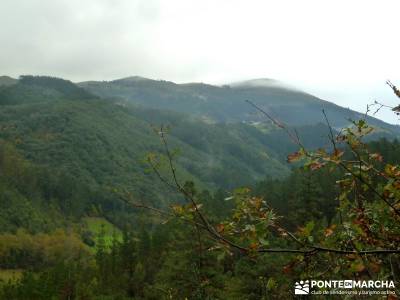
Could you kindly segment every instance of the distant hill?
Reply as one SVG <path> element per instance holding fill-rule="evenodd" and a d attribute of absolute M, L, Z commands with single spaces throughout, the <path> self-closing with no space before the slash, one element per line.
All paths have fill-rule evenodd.
<path fill-rule="evenodd" d="M 10 77 L 8 76 L 0 76 L 0 86 L 7 86 L 15 84 L 19 81 L 18 80 Z"/>
<path fill-rule="evenodd" d="M 177 166 L 182 178 L 195 181 L 202 188 L 230 188 L 244 184 L 250 184 L 267 176 L 278 177 L 287 174 L 289 169 L 285 162 L 285 154 L 294 148 L 282 133 L 272 128 L 259 129 L 244 123 L 228 124 L 209 124 L 192 116 L 174 112 L 141 107 L 118 100 L 102 100 L 68 81 L 47 77 L 31 77 L 24 78 L 14 85 L 0 87 L 0 139 L 15 144 L 16 148 L 28 159 L 36 164 L 63 171 L 79 179 L 82 183 L 95 189 L 101 186 L 112 187 L 119 187 L 130 190 L 138 197 L 153 201 L 157 199 L 165 198 L 165 186 L 152 174 L 147 172 L 143 160 L 149 152 L 163 153 L 159 138 L 151 127 L 163 124 L 171 125 L 169 140 L 172 148 L 178 148 L 181 154 L 177 158 Z M 316 126 L 299 131 L 304 132 L 315 131 L 320 138 L 326 131 Z M 321 143 L 318 138 L 312 137 L 309 144 Z M 277 138 L 281 140 L 280 144 L 276 143 Z"/>
<path fill-rule="evenodd" d="M 147 107 L 176 111 L 190 114 L 211 123 L 266 122 L 265 118 L 244 100 L 250 100 L 268 112 L 276 118 L 292 126 L 314 125 L 325 121 L 321 109 L 325 110 L 332 126 L 338 129 L 347 126 L 352 123 L 348 120 L 361 118 L 362 114 L 320 99 L 303 91 L 297 90 L 278 81 L 270 79 L 257 79 L 221 86 L 217 86 L 200 83 L 178 84 L 167 81 L 160 81 L 136 77 L 130 77 L 107 82 L 85 82 L 78 85 L 103 98 L 113 98 L 127 101 Z M 369 123 L 389 135 L 398 136 L 400 132 L 400 127 L 388 124 L 375 118 L 368 117 Z"/>
<path fill-rule="evenodd" d="M 179 85 L 169 82 L 133 77 L 111 82 L 88 82 L 78 85 L 66 80 L 43 76 L 24 76 L 14 84 L 0 86 L 0 155 L 5 144 L 17 151 L 9 156 L 19 163 L 10 162 L 7 168 L 17 178 L 21 178 L 18 170 L 13 171 L 12 165 L 20 165 L 19 169 L 31 174 L 22 180 L 26 186 L 15 186 L 15 179 L 5 178 L 7 194 L 0 198 L 0 206 L 7 208 L 0 216 L 0 223 L 9 228 L 24 226 L 38 228 L 47 228 L 42 222 L 43 205 L 51 205 L 53 199 L 61 208 L 51 213 L 52 223 L 57 225 L 60 213 L 81 216 L 88 212 L 97 211 L 112 219 L 114 209 L 121 209 L 121 202 L 116 191 L 130 191 L 134 198 L 158 206 L 165 205 L 181 197 L 168 189 L 148 168 L 144 160 L 149 153 L 163 154 L 163 147 L 154 129 L 161 125 L 169 125 L 168 140 L 172 149 L 177 153 L 175 160 L 179 178 L 195 182 L 198 189 L 227 189 L 252 184 L 267 177 L 276 178 L 288 175 L 291 167 L 286 162 L 287 154 L 297 150 L 283 131 L 267 122 L 242 100 L 250 99 L 275 113 L 296 129 L 304 145 L 310 148 L 326 146 L 328 129 L 317 117 L 305 118 L 305 113 L 317 112 L 322 106 L 332 109 L 328 116 L 336 116 L 336 126 L 340 121 L 339 113 L 346 110 L 304 93 L 280 87 L 256 87 L 252 84 L 240 84 L 233 87 L 220 87 L 196 83 Z M 374 119 L 389 136 L 396 128 Z M 31 205 L 31 190 L 41 191 L 35 198 L 38 204 Z M 17 206 L 9 205 L 11 195 L 15 204 L 23 208 L 24 214 L 20 216 Z M 166 176 L 170 176 L 168 166 L 161 169 Z M 15 222 L 9 218 L 10 212 L 20 220 Z M 290 107 L 291 112 L 281 110 L 284 101 L 285 107 Z M 35 218 L 30 221 L 27 216 L 35 214 Z"/>

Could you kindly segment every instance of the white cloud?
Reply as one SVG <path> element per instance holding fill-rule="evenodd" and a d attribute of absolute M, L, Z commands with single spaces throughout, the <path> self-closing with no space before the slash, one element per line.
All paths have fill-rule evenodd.
<path fill-rule="evenodd" d="M 0 11 L 1 25 L 0 69 L 2 73 L 17 76 L 21 74 L 49 74 L 77 80 L 98 79 L 110 79 L 133 75 L 161 78 L 180 82 L 197 81 L 220 83 L 260 77 L 275 78 L 293 84 L 339 104 L 362 110 L 367 102 L 366 91 L 371 91 L 371 97 L 384 97 L 386 101 L 390 91 L 384 87 L 384 81 L 388 78 L 400 84 L 400 62 L 397 58 L 400 48 L 397 29 L 400 4 L 397 0 L 365 1 L 331 1 L 309 0 L 300 1 L 214 0 L 191 1 L 187 0 L 84 0 L 3 0 Z"/>

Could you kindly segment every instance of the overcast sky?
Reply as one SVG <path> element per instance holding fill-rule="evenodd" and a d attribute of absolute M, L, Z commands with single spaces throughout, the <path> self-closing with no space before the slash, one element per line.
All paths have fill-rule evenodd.
<path fill-rule="evenodd" d="M 262 0 L 81 0 L 0 0 L 0 75 L 42 74 L 67 78 L 74 81 L 93 80 L 108 80 L 134 75 L 180 82 L 198 81 L 218 84 L 255 78 L 274 78 L 290 84 L 340 105 L 362 111 L 375 99 L 390 105 L 396 105 L 396 98 L 385 84 L 385 80 L 389 79 L 400 86 L 400 40 L 399 36 L 400 0 L 348 1 Z M 378 115 L 387 121 L 400 123 L 390 112 Z"/>

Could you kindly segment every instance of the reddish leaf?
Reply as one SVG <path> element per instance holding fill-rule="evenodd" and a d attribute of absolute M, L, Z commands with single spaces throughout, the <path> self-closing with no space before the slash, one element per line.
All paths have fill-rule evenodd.
<path fill-rule="evenodd" d="M 297 161 L 301 158 L 302 154 L 299 152 L 295 152 L 293 153 L 288 155 L 287 157 L 287 161 L 290 163 Z"/>
<path fill-rule="evenodd" d="M 324 234 L 326 238 L 327 237 L 328 237 L 333 234 L 334 230 L 336 226 L 334 223 L 333 225 L 326 229 Z"/>
<path fill-rule="evenodd" d="M 225 227 L 224 224 L 218 224 L 216 227 L 218 233 L 219 233 L 223 232 Z"/>
<path fill-rule="evenodd" d="M 370 154 L 370 158 L 373 159 L 378 160 L 376 161 L 382 162 L 383 160 L 382 154 L 381 156 L 379 153 L 372 153 L 374 154 Z"/>
<path fill-rule="evenodd" d="M 310 169 L 313 171 L 317 170 L 321 168 L 325 165 L 325 163 L 315 162 L 311 164 L 310 165 Z"/>
<path fill-rule="evenodd" d="M 254 242 L 250 244 L 249 248 L 253 250 L 257 249 L 258 247 L 258 243 Z"/>

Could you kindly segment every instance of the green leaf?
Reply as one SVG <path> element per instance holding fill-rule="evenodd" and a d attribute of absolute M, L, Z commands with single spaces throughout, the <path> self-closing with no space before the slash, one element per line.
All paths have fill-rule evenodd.
<path fill-rule="evenodd" d="M 261 245 L 266 246 L 268 246 L 269 245 L 269 241 L 263 238 L 264 237 L 259 237 L 258 239 Z"/>
<path fill-rule="evenodd" d="M 306 236 L 309 236 L 314 228 L 315 224 L 314 221 L 311 221 L 307 223 L 304 229 L 304 232 Z"/>
<path fill-rule="evenodd" d="M 268 290 L 271 290 L 275 288 L 276 286 L 276 282 L 272 277 L 268 279 L 267 285 L 266 285 Z"/>
<path fill-rule="evenodd" d="M 225 251 L 222 252 L 217 255 L 217 260 L 220 261 L 224 260 L 224 259 L 226 255 Z"/>

